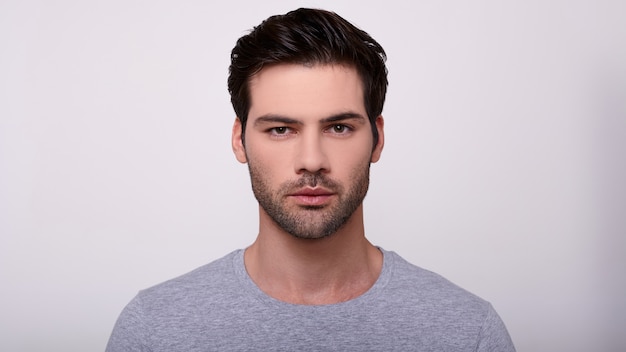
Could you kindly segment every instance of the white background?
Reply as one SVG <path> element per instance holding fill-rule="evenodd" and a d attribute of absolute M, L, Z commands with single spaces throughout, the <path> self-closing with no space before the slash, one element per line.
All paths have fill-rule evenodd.
<path fill-rule="evenodd" d="M 266 17 L 301 6 L 331 8 L 375 37 L 387 49 L 390 86 L 385 111 L 387 144 L 381 161 L 372 168 L 372 186 L 366 202 L 366 232 L 371 241 L 447 278 L 492 302 L 503 318 L 519 351 L 625 351 L 626 279 L 626 4 L 622 1 L 343 1 L 232 1 L 217 5 L 210 1 L 59 1 L 1 0 L 0 15 L 0 351 L 102 351 L 118 314 L 138 290 L 165 281 L 252 242 L 257 230 L 257 207 L 250 189 L 246 166 L 236 163 L 228 144 L 234 116 L 226 88 L 228 56 L 237 38 Z"/>

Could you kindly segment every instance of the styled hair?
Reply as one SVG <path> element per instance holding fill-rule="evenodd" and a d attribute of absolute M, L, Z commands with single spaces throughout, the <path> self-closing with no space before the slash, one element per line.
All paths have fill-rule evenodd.
<path fill-rule="evenodd" d="M 242 125 L 242 139 L 244 135 L 250 106 L 250 79 L 267 65 L 290 64 L 317 65 L 340 64 L 355 68 L 362 80 L 365 108 L 371 125 L 375 147 L 378 141 L 378 133 L 375 123 L 376 118 L 382 113 L 388 82 L 387 78 L 386 55 L 383 48 L 369 35 L 335 13 L 323 10 L 301 8 L 282 15 L 271 16 L 238 40 L 231 53 L 231 64 L 229 68 L 228 88 L 234 110 Z"/>

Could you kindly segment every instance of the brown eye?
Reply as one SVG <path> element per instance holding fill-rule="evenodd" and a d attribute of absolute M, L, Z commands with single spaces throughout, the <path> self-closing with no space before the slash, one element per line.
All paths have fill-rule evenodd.
<path fill-rule="evenodd" d="M 345 131 L 346 130 L 346 126 L 342 125 L 334 125 L 333 128 L 334 132 L 341 133 Z"/>
<path fill-rule="evenodd" d="M 353 129 L 349 126 L 344 124 L 337 124 L 330 126 L 328 130 L 327 131 L 333 134 L 340 135 L 344 135 L 349 134 L 352 130 Z"/>
<path fill-rule="evenodd" d="M 285 134 L 287 131 L 287 127 L 275 127 L 274 130 L 275 133 L 278 134 Z"/>

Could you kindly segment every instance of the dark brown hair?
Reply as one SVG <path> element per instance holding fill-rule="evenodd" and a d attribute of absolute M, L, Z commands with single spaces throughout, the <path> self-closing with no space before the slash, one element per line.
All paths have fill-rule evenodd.
<path fill-rule="evenodd" d="M 233 107 L 242 124 L 242 139 L 244 134 L 250 106 L 250 95 L 249 86 L 250 78 L 257 73 L 266 65 L 289 63 L 312 65 L 317 64 L 340 64 L 347 65 L 356 69 L 363 83 L 365 108 L 370 121 L 375 145 L 378 141 L 378 133 L 374 120 L 382 113 L 387 87 L 386 55 L 382 47 L 370 36 L 333 12 L 315 9 L 300 8 L 283 15 L 271 16 L 256 27 L 248 34 L 240 38 L 231 52 L 231 64 L 229 68 L 228 87 Z"/>

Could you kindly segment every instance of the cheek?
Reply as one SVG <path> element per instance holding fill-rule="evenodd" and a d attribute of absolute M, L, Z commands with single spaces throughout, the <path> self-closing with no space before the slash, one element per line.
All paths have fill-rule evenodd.
<path fill-rule="evenodd" d="M 256 173 L 258 178 L 262 178 L 266 184 L 270 185 L 281 179 L 282 174 L 282 178 L 286 177 L 289 170 L 289 166 L 286 161 L 287 159 L 284 154 L 276 151 L 266 151 L 255 149 L 246 153 L 249 167 Z"/>
<path fill-rule="evenodd" d="M 357 168 L 364 164 L 369 164 L 371 159 L 372 153 L 371 147 L 363 147 L 369 144 L 367 142 L 354 145 L 340 144 L 333 146 L 330 150 L 332 151 L 329 156 L 334 162 L 333 165 L 343 168 L 349 167 L 350 168 Z"/>
<path fill-rule="evenodd" d="M 356 182 L 360 182 L 360 179 L 365 169 L 369 169 L 370 165 L 370 153 L 362 153 L 359 155 L 352 155 L 352 157 L 344 157 L 340 159 L 336 159 L 334 163 L 335 166 L 332 168 L 331 177 L 347 186 Z"/>

